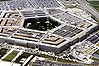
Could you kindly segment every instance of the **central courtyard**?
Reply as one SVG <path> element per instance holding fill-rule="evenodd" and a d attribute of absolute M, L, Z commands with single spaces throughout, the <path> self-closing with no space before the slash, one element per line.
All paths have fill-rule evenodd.
<path fill-rule="evenodd" d="M 49 17 L 41 17 L 39 18 L 31 18 L 25 19 L 25 21 L 23 27 L 26 28 L 35 30 L 46 31 L 50 30 L 57 27 L 61 25 L 62 24 Z"/>

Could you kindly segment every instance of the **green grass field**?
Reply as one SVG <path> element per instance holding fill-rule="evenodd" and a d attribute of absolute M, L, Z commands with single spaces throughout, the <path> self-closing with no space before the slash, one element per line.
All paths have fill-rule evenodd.
<path fill-rule="evenodd" d="M 99 11 L 99 1 L 87 1 L 98 11 Z"/>
<path fill-rule="evenodd" d="M 2 48 L 1 50 L 0 48 L 0 58 L 6 54 L 7 49 Z"/>
<path fill-rule="evenodd" d="M 99 50 L 98 50 L 94 53 L 99 54 Z"/>
<path fill-rule="evenodd" d="M 0 55 L 1 53 L 5 53 L 7 50 L 8 49 L 3 49 L 3 47 L 0 51 Z"/>
<path fill-rule="evenodd" d="M 99 62 L 99 59 L 94 58 L 90 58 L 96 62 Z"/>
<path fill-rule="evenodd" d="M 99 5 L 99 1 L 90 1 L 88 2 L 94 5 Z"/>
<path fill-rule="evenodd" d="M 99 47 L 99 44 L 95 45 Z"/>
<path fill-rule="evenodd" d="M 9 55 L 4 58 L 3 60 L 11 62 L 19 52 L 17 51 L 12 51 Z"/>

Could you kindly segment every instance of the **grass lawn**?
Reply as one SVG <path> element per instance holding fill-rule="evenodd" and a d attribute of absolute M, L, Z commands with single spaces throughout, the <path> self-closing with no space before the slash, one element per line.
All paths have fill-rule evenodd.
<path fill-rule="evenodd" d="M 7 49 L 2 48 L 0 51 L 0 58 L 6 54 Z"/>
<path fill-rule="evenodd" d="M 99 1 L 90 1 L 88 2 L 94 5 L 99 5 Z"/>
<path fill-rule="evenodd" d="M 59 62 L 66 63 L 71 63 L 76 64 L 78 63 L 73 61 L 62 59 L 59 58 L 57 61 Z"/>
<path fill-rule="evenodd" d="M 99 47 L 99 44 L 95 45 Z"/>
<path fill-rule="evenodd" d="M 99 62 L 99 59 L 94 58 L 90 58 L 96 62 Z"/>
<path fill-rule="evenodd" d="M 99 11 L 99 1 L 89 1 L 89 4 L 90 2 L 92 6 L 98 11 Z"/>
<path fill-rule="evenodd" d="M 98 50 L 94 53 L 99 54 L 99 50 Z"/>
<path fill-rule="evenodd" d="M 99 10 L 99 6 L 97 6 L 92 5 L 98 12 Z"/>
<path fill-rule="evenodd" d="M 4 58 L 3 60 L 11 62 L 19 52 L 17 51 L 12 51 L 9 55 Z"/>

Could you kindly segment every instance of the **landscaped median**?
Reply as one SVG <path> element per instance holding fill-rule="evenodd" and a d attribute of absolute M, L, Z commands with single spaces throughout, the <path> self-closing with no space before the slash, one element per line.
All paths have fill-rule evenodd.
<path fill-rule="evenodd" d="M 11 62 L 16 56 L 19 52 L 20 51 L 17 51 L 13 50 L 10 54 L 6 56 L 3 60 Z"/>

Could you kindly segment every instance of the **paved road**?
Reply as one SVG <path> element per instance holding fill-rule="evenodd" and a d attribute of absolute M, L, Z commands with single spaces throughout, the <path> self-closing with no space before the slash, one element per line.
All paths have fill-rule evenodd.
<path fill-rule="evenodd" d="M 80 3 L 81 7 L 89 12 L 90 13 L 95 16 L 97 19 L 99 19 L 99 12 L 95 9 L 86 0 L 75 0 Z M 98 20 L 99 21 L 99 20 Z"/>

